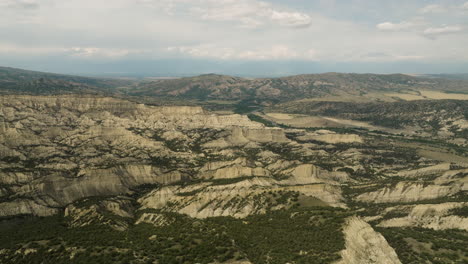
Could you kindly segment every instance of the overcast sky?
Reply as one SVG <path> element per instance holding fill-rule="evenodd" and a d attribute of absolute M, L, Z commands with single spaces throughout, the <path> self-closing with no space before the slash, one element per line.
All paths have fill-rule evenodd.
<path fill-rule="evenodd" d="M 468 72 L 468 1 L 462 0 L 431 1 L 423 0 L 272 0 L 268 1 L 248 0 L 0 0 L 0 65 L 59 72 L 104 74 L 181 75 L 215 72 L 231 74 L 274 75 L 327 71 L 433 73 Z"/>

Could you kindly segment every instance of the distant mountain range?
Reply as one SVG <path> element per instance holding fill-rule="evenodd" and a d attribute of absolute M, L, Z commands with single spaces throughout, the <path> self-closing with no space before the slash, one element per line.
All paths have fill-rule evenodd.
<path fill-rule="evenodd" d="M 330 96 L 364 96 L 370 93 L 383 93 L 407 91 L 429 90 L 466 93 L 468 89 L 468 80 L 434 78 L 434 76 L 418 77 L 401 74 L 391 74 L 387 75 L 375 74 L 360 74 L 338 73 L 310 74 L 276 78 L 264 78 L 252 79 L 213 74 L 209 74 L 192 77 L 169 79 L 148 80 L 95 78 L 37 72 L 5 67 L 0 67 L 0 92 L 7 93 L 50 94 L 77 93 L 95 93 L 118 94 L 137 97 L 170 98 L 175 98 L 183 100 L 230 100 L 234 101 L 247 100 L 267 101 L 271 103 L 284 102 L 308 98 L 320 98 Z"/>
<path fill-rule="evenodd" d="M 175 97 L 197 99 L 234 100 L 253 99 L 279 101 L 285 101 L 330 96 L 360 96 L 373 92 L 397 92 L 405 90 L 419 90 L 423 89 L 453 92 L 462 92 L 468 90 L 468 81 L 413 77 L 408 75 L 398 74 L 384 75 L 370 74 L 323 73 L 325 74 L 313 74 L 276 78 L 249 79 L 213 74 L 169 80 L 158 80 L 140 84 L 134 89 L 127 92 L 131 95 L 144 96 Z"/>

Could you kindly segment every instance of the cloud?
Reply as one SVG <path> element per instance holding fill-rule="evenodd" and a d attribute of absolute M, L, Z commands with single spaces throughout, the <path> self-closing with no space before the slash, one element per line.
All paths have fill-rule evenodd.
<path fill-rule="evenodd" d="M 269 3 L 253 0 L 220 0 L 216 1 L 212 0 L 200 0 L 199 4 L 191 9 L 193 13 L 205 20 L 239 22 L 241 27 L 248 28 L 257 28 L 264 25 L 273 24 L 277 24 L 283 26 L 296 28 L 307 27 L 311 24 L 312 20 L 308 14 L 296 11 L 289 11 L 283 10 Z"/>
<path fill-rule="evenodd" d="M 410 61 L 421 60 L 425 58 L 424 56 L 418 55 L 410 55 L 404 54 L 406 55 L 396 54 L 391 54 L 383 52 L 372 52 L 370 53 L 362 54 L 360 57 L 362 62 L 363 61 L 371 62 L 388 61 Z"/>
<path fill-rule="evenodd" d="M 462 5 L 462 9 L 467 10 L 468 10 L 468 2 L 467 2 Z"/>
<path fill-rule="evenodd" d="M 426 29 L 423 33 L 424 35 L 429 36 L 434 36 L 446 34 L 450 34 L 457 33 L 463 31 L 463 27 L 462 27 L 458 25 L 451 25 L 453 26 L 446 25 L 448 26 L 436 27 L 431 27 Z"/>
<path fill-rule="evenodd" d="M 242 49 L 219 47 L 210 43 L 209 45 L 202 45 L 191 47 L 170 47 L 166 49 L 170 52 L 176 52 L 176 53 L 189 55 L 194 57 L 209 58 L 225 60 L 251 60 L 255 61 L 264 60 L 277 60 L 284 59 L 288 60 L 297 58 L 300 54 L 286 45 L 276 45 L 261 49 Z"/>
<path fill-rule="evenodd" d="M 386 22 L 376 25 L 377 29 L 381 30 L 382 31 L 397 31 L 406 30 L 411 28 L 415 26 L 415 24 L 410 22 L 402 21 L 404 22 L 398 23 Z"/>
<path fill-rule="evenodd" d="M 311 23 L 311 17 L 308 15 L 303 13 L 295 12 L 281 12 L 273 10 L 270 10 L 270 17 L 273 21 L 277 21 L 280 25 L 294 27 L 306 27 L 310 25 Z"/>
<path fill-rule="evenodd" d="M 448 11 L 448 8 L 444 6 L 435 4 L 430 4 L 432 5 L 428 5 L 420 9 L 419 12 L 423 14 L 438 13 L 443 13 Z"/>
<path fill-rule="evenodd" d="M 428 23 L 425 18 L 421 17 L 414 17 L 410 19 L 399 23 L 388 22 L 384 22 L 376 25 L 376 28 L 381 31 L 402 31 L 419 30 L 424 26 L 428 24 Z"/>
<path fill-rule="evenodd" d="M 128 55 L 132 52 L 131 51 L 126 49 L 106 49 L 94 47 L 72 47 L 74 48 L 69 48 L 63 49 L 64 52 L 69 55 L 73 57 L 86 58 L 94 58 L 98 57 L 115 58 L 123 57 Z"/>

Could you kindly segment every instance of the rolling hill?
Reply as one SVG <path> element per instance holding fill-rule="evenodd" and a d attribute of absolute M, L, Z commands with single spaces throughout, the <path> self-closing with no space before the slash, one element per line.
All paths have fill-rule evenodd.
<path fill-rule="evenodd" d="M 468 81 L 413 77 L 408 75 L 398 74 L 385 75 L 371 74 L 324 73 L 326 74 L 311 74 L 277 78 L 247 79 L 222 75 L 211 74 L 185 78 L 166 80 L 162 80 L 140 83 L 136 89 L 128 91 L 129 95 L 142 96 L 175 97 L 188 99 L 209 100 L 241 100 L 252 99 L 276 102 L 282 102 L 308 98 L 312 98 L 332 96 L 361 96 L 371 93 L 396 92 L 405 91 L 431 90 L 449 92 L 459 92 L 468 90 Z"/>
<path fill-rule="evenodd" d="M 125 80 L 115 79 L 94 78 L 41 72 L 25 70 L 7 67 L 0 67 L 0 93 L 5 94 L 13 94 L 17 93 L 24 94 L 55 94 L 78 93 L 101 93 L 105 92 L 109 93 L 113 88 L 130 85 L 133 82 Z"/>

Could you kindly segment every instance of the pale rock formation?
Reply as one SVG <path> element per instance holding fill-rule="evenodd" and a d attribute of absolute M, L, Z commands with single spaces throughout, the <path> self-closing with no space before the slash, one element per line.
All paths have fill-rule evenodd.
<path fill-rule="evenodd" d="M 139 187 L 164 186 L 192 179 L 210 180 L 214 183 L 198 183 L 193 186 L 178 187 L 170 186 L 158 189 L 151 194 L 156 197 L 141 200 L 150 208 L 169 207 L 165 204 L 179 202 L 171 210 L 199 217 L 230 215 L 240 217 L 265 211 L 265 201 L 259 201 L 256 195 L 260 192 L 275 190 L 299 191 L 305 195 L 316 197 L 331 205 L 344 207 L 339 186 L 330 186 L 346 180 L 347 175 L 319 170 L 311 164 L 300 167 L 299 162 L 282 160 L 279 155 L 269 151 L 258 150 L 264 144 L 278 143 L 291 145 L 305 155 L 318 154 L 289 140 L 283 129 L 267 127 L 242 115 L 218 115 L 209 113 L 198 107 L 154 107 L 109 97 L 68 95 L 52 96 L 19 96 L 0 96 L 0 196 L 4 202 L 0 204 L 0 216 L 20 214 L 47 215 L 87 197 L 113 196 L 134 193 Z M 254 148 L 259 151 L 257 159 L 236 158 L 239 147 L 246 149 Z M 273 176 L 283 175 L 290 178 L 282 182 L 274 180 Z M 232 184 L 216 185 L 215 180 L 222 183 L 232 180 Z M 197 194 L 189 195 L 195 188 L 200 188 Z M 166 192 L 172 194 L 158 201 Z M 214 156 L 214 160 L 232 159 L 227 161 L 209 161 Z M 250 179 L 244 181 L 234 180 L 245 177 Z"/>
<path fill-rule="evenodd" d="M 200 169 L 199 174 L 199 178 L 210 179 L 223 179 L 245 177 L 251 177 L 256 176 L 263 177 L 270 176 L 269 171 L 263 168 L 257 167 L 247 166 L 250 165 L 255 165 L 253 164 L 248 164 L 247 159 L 245 158 L 239 158 L 232 161 L 226 161 L 208 162 Z"/>
<path fill-rule="evenodd" d="M 158 227 L 166 226 L 171 224 L 176 220 L 163 214 L 157 213 L 143 213 L 137 220 L 134 224 L 146 223 L 151 224 L 157 227 Z"/>
<path fill-rule="evenodd" d="M 352 217 L 347 220 L 344 230 L 346 245 L 346 249 L 341 252 L 342 260 L 335 264 L 374 264 L 378 263 L 387 264 L 402 264 L 395 251 L 381 234 L 375 231 L 368 223 L 357 217 Z"/>
<path fill-rule="evenodd" d="M 309 132 L 302 136 L 298 137 L 299 141 L 300 140 L 306 141 L 311 140 L 319 141 L 331 144 L 346 143 L 362 143 L 364 142 L 362 138 L 358 135 L 354 134 L 339 134 L 332 131 L 326 130 L 318 130 L 314 132 Z"/>
<path fill-rule="evenodd" d="M 454 195 L 460 192 L 468 190 L 468 175 L 463 173 L 465 170 L 449 171 L 441 176 L 435 179 L 433 184 L 429 184 L 421 182 L 400 182 L 393 186 L 388 186 L 372 192 L 364 193 L 356 197 L 356 200 L 363 202 L 383 203 L 404 202 L 411 202 L 427 200 Z"/>
<path fill-rule="evenodd" d="M 337 184 L 341 182 L 345 182 L 349 181 L 349 177 L 346 172 L 329 172 L 321 169 L 311 164 L 303 164 L 281 172 L 286 175 L 291 175 L 291 177 L 281 182 L 283 183 L 291 185 L 305 184 L 320 183 Z"/>
<path fill-rule="evenodd" d="M 290 168 L 296 165 L 300 162 L 296 161 L 291 161 L 279 159 L 278 159 L 274 162 L 272 162 L 268 164 L 265 168 L 271 171 L 282 171 Z"/>
<path fill-rule="evenodd" d="M 95 224 L 100 224 L 107 225 L 117 230 L 122 231 L 128 227 L 128 223 L 121 218 L 133 218 L 133 211 L 131 201 L 123 199 L 112 199 L 110 200 L 103 200 L 91 205 L 83 206 L 71 204 L 65 208 L 64 216 L 69 218 L 69 225 L 72 227 L 80 227 Z M 109 214 L 114 215 L 119 217 L 109 217 Z"/>
<path fill-rule="evenodd" d="M 17 199 L 12 201 L 0 203 L 0 216 L 6 216 L 25 215 L 48 216 L 58 213 L 59 209 L 52 208 L 39 204 L 34 201 L 25 199 Z"/>
<path fill-rule="evenodd" d="M 445 172 L 450 170 L 452 164 L 448 163 L 443 163 L 436 165 L 427 167 L 419 169 L 405 171 L 401 171 L 397 173 L 397 176 L 408 178 L 414 178 L 437 174 Z"/>
<path fill-rule="evenodd" d="M 411 206 L 408 216 L 385 220 L 379 223 L 379 226 L 386 227 L 419 227 L 428 228 L 436 230 L 453 229 L 459 229 L 468 231 L 468 218 L 452 215 L 450 215 L 450 210 L 468 206 L 467 202 L 463 203 L 453 203 L 431 204 L 423 204 Z M 401 208 L 394 208 L 394 210 L 401 210 Z"/>
<path fill-rule="evenodd" d="M 264 213 L 268 206 L 268 198 L 265 194 L 266 192 L 291 191 L 302 193 L 304 195 L 318 198 L 330 205 L 344 207 L 342 202 L 341 190 L 337 187 L 324 184 L 299 185 L 295 186 L 283 186 L 272 178 L 256 178 L 248 179 L 230 184 L 220 185 L 209 185 L 206 183 L 194 185 L 186 187 L 168 186 L 151 192 L 140 199 L 141 209 L 150 208 L 176 212 L 186 214 L 192 217 L 201 218 L 220 216 L 230 216 L 242 218 L 252 214 Z"/>

